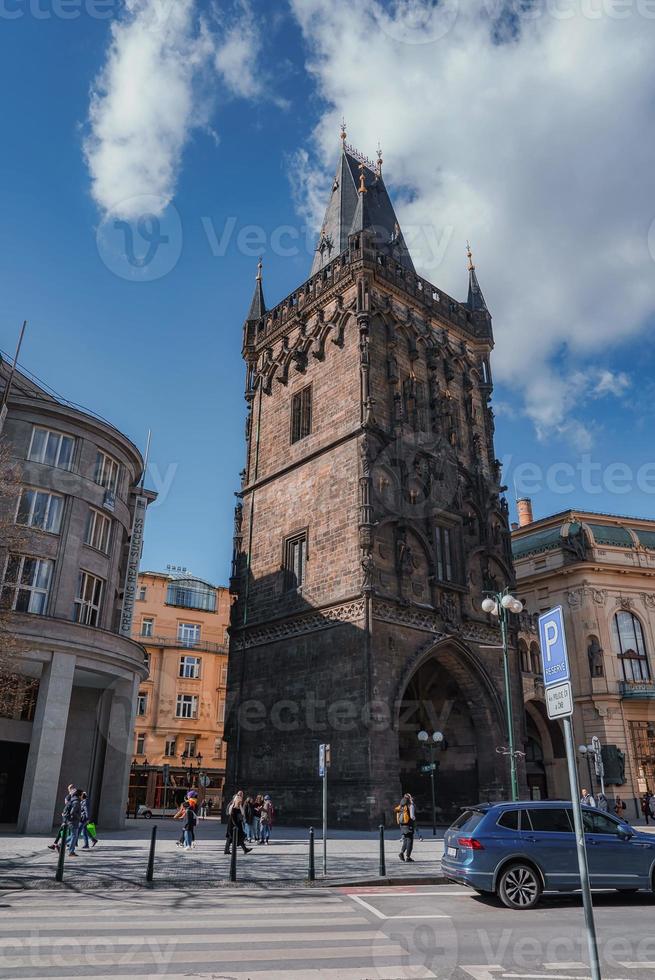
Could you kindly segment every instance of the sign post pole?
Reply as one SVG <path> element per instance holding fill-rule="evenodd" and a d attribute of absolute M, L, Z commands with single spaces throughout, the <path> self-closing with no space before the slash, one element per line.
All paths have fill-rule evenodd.
<path fill-rule="evenodd" d="M 539 616 L 539 631 L 548 717 L 552 719 L 561 718 L 563 722 L 579 872 L 592 980 L 601 980 L 596 933 L 590 887 L 582 808 L 580 804 L 580 795 L 572 724 L 573 702 L 562 606 L 559 606 Z"/>
<path fill-rule="evenodd" d="M 331 748 L 329 743 L 319 745 L 319 774 L 322 779 L 322 791 L 323 839 L 323 875 L 327 876 L 327 834 L 328 812 L 327 806 L 328 798 L 327 794 L 328 790 L 327 787 L 328 771 L 331 760 Z"/>

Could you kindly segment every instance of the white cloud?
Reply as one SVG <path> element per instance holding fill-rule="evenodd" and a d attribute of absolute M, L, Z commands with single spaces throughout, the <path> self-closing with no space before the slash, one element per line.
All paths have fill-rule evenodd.
<path fill-rule="evenodd" d="M 259 29 L 245 2 L 235 7 L 222 30 L 199 13 L 196 0 L 125 0 L 125 14 L 112 24 L 106 63 L 93 84 L 89 114 L 90 131 L 85 143 L 85 155 L 92 182 L 92 194 L 101 211 L 129 220 L 141 214 L 140 197 L 159 198 L 162 212 L 174 195 L 182 154 L 193 130 L 208 123 L 212 102 L 207 79 L 219 75 L 225 93 L 252 99 L 260 94 L 256 72 L 256 60 L 260 51 Z"/>
<path fill-rule="evenodd" d="M 648 231 L 655 209 L 651 183 L 655 153 L 655 60 L 651 57 L 655 21 L 641 16 L 635 2 L 626 18 L 611 16 L 612 4 L 596 4 L 601 16 L 585 17 L 575 0 L 535 4 L 518 17 L 519 31 L 504 45 L 493 40 L 510 21 L 493 21 L 492 15 L 529 5 L 470 0 L 453 15 L 453 5 L 412 0 L 404 23 L 401 5 L 368 0 L 290 0 L 307 45 L 309 69 L 326 107 L 310 143 L 316 171 L 331 171 L 342 113 L 347 118 L 349 139 L 370 155 L 379 138 L 383 144 L 386 178 L 399 184 L 395 197 L 403 230 L 415 239 L 413 254 L 420 272 L 460 299 L 466 292 L 464 241 L 471 238 L 481 285 L 495 321 L 495 378 L 523 392 L 525 408 L 542 433 L 562 430 L 582 400 L 625 392 L 628 378 L 592 367 L 581 388 L 573 384 L 571 367 L 563 378 L 555 363 L 591 364 L 611 346 L 639 333 L 655 310 L 655 271 L 648 247 Z M 581 423 L 573 420 L 581 443 Z"/>

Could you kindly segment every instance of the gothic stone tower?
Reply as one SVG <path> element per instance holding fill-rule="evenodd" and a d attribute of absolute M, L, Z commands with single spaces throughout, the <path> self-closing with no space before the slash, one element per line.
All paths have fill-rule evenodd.
<path fill-rule="evenodd" d="M 319 818 L 318 743 L 331 743 L 330 819 L 363 827 L 389 818 L 402 789 L 414 792 L 423 811 L 429 813 L 430 779 L 418 771 L 421 755 L 417 731 L 441 729 L 446 739 L 439 751 L 438 805 L 444 819 L 465 803 L 508 793 L 508 761 L 496 749 L 507 744 L 499 631 L 480 607 L 484 590 L 513 583 L 507 515 L 494 452 L 489 355 L 493 345 L 491 321 L 469 253 L 469 291 L 466 303 L 454 300 L 417 275 L 383 181 L 381 161 L 373 165 L 345 143 L 346 134 L 309 280 L 272 310 L 266 310 L 260 271 L 244 330 L 243 353 L 247 368 L 246 464 L 236 512 L 232 590 L 234 594 L 228 689 L 228 790 L 270 791 L 285 822 Z M 514 690 L 514 718 L 523 717 L 518 681 Z"/>

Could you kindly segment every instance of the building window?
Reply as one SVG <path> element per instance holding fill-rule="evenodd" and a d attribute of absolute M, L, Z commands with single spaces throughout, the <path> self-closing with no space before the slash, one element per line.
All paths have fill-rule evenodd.
<path fill-rule="evenodd" d="M 140 586 L 138 592 L 138 600 L 140 601 L 144 601 L 146 600 L 147 588 L 146 586 Z"/>
<path fill-rule="evenodd" d="M 90 626 L 97 626 L 100 618 L 100 608 L 103 591 L 103 580 L 84 571 L 80 571 L 78 579 L 77 597 L 74 604 L 74 613 L 73 618 L 75 622 Z"/>
<path fill-rule="evenodd" d="M 147 693 L 139 692 L 137 699 L 137 707 L 136 712 L 137 716 L 144 716 L 147 711 L 147 703 L 148 697 Z"/>
<path fill-rule="evenodd" d="M 216 608 L 216 590 L 211 586 L 200 580 L 187 578 L 171 582 L 168 587 L 166 602 L 171 605 L 214 612 Z"/>
<path fill-rule="evenodd" d="M 52 561 L 28 556 L 10 555 L 7 562 L 2 593 L 2 604 L 4 608 L 43 615 L 46 610 L 54 563 Z"/>
<path fill-rule="evenodd" d="M 28 456 L 29 460 L 64 469 L 70 469 L 74 446 L 74 439 L 61 433 L 43 428 L 34 427 L 32 433 Z"/>
<path fill-rule="evenodd" d="M 59 495 L 30 488 L 26 488 L 22 491 L 17 510 L 16 519 L 16 524 L 35 528 L 52 533 L 58 534 L 60 530 L 64 498 Z"/>
<path fill-rule="evenodd" d="M 294 443 L 306 437 L 311 433 L 312 421 L 312 388 L 311 384 L 292 396 L 291 423 L 291 442 Z"/>
<path fill-rule="evenodd" d="M 218 704 L 217 720 L 219 724 L 223 725 L 225 721 L 225 717 L 226 705 L 225 701 L 221 699 Z"/>
<path fill-rule="evenodd" d="M 136 755 L 145 755 L 145 745 L 146 733 L 138 733 L 136 740 Z"/>
<path fill-rule="evenodd" d="M 621 660 L 624 679 L 628 681 L 646 681 L 650 679 L 650 672 L 641 623 L 633 614 L 627 611 L 620 611 L 615 614 L 613 622 L 613 640 L 615 651 Z"/>
<path fill-rule="evenodd" d="M 141 637 L 153 637 L 154 617 L 143 617 L 141 624 Z"/>
<path fill-rule="evenodd" d="M 178 623 L 178 641 L 182 643 L 185 646 L 192 647 L 198 644 L 200 640 L 201 630 L 200 624 Z"/>
<path fill-rule="evenodd" d="M 176 736 L 169 736 L 165 742 L 165 746 L 164 755 L 168 757 L 175 757 L 176 751 L 177 740 Z"/>
<path fill-rule="evenodd" d="M 450 529 L 443 527 L 436 527 L 435 532 L 437 571 L 437 578 L 442 581 L 453 581 L 453 568 L 452 537 Z"/>
<path fill-rule="evenodd" d="M 284 548 L 285 587 L 287 591 L 303 587 L 304 582 L 307 557 L 307 536 L 305 531 L 286 540 Z"/>
<path fill-rule="evenodd" d="M 531 672 L 538 676 L 542 675 L 541 656 L 540 649 L 537 643 L 533 642 L 530 646 Z"/>
<path fill-rule="evenodd" d="M 182 678 L 195 679 L 200 677 L 201 658 L 189 655 L 185 655 L 180 658 L 179 675 Z"/>
<path fill-rule="evenodd" d="M 85 537 L 85 544 L 107 554 L 109 550 L 110 535 L 112 520 L 93 508 L 89 508 Z"/>
<path fill-rule="evenodd" d="M 181 757 L 189 759 L 195 758 L 197 754 L 197 738 L 194 736 L 189 736 L 185 738 L 183 756 Z"/>
<path fill-rule="evenodd" d="M 176 717 L 185 718 L 197 718 L 198 710 L 198 698 L 196 695 L 182 694 L 177 694 Z"/>
<path fill-rule="evenodd" d="M 144 664 L 148 672 L 148 674 L 150 673 L 151 663 L 151 658 L 150 653 L 146 650 L 144 653 Z"/>
<path fill-rule="evenodd" d="M 227 687 L 228 668 L 228 664 L 221 665 L 220 680 L 220 687 Z"/>
<path fill-rule="evenodd" d="M 114 494 L 116 494 L 118 488 L 120 469 L 119 463 L 111 457 L 98 450 L 96 459 L 95 476 L 95 482 Z"/>

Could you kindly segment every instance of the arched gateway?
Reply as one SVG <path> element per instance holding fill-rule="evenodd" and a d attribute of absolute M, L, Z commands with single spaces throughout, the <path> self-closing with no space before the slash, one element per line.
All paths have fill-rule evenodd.
<path fill-rule="evenodd" d="M 440 754 L 439 793 L 442 817 L 449 817 L 458 805 L 508 792 L 508 759 L 495 751 L 506 743 L 499 624 L 480 608 L 484 594 L 513 582 L 508 514 L 494 443 L 490 358 L 493 345 L 492 321 L 469 253 L 467 297 L 459 302 L 417 275 L 380 170 L 348 144 L 345 133 L 309 280 L 270 310 L 265 304 L 261 268 L 242 333 L 246 368 L 246 458 L 235 516 L 227 718 L 228 763 L 227 790 L 271 791 L 281 820 L 312 823 L 321 817 L 321 791 L 317 768 L 319 744 L 329 742 L 332 748 L 329 805 L 331 823 L 370 826 L 390 822 L 402 787 L 412 787 L 423 802 L 416 734 L 422 725 L 442 728 L 447 745 Z M 517 730 L 523 718 L 519 667 L 512 649 L 512 692 Z"/>
<path fill-rule="evenodd" d="M 409 791 L 416 799 L 421 816 L 426 819 L 431 809 L 431 777 L 419 768 L 433 758 L 438 764 L 435 780 L 437 817 L 440 822 L 451 819 L 461 807 L 475 801 L 503 795 L 507 765 L 506 758 L 497 752 L 506 743 L 504 711 L 493 682 L 475 654 L 463 642 L 448 640 L 436 644 L 425 652 L 418 663 L 413 663 L 403 679 L 403 691 L 398 703 L 397 720 L 399 776 L 401 792 Z M 417 736 L 420 730 L 443 733 L 443 741 L 431 750 L 420 743 Z"/>

